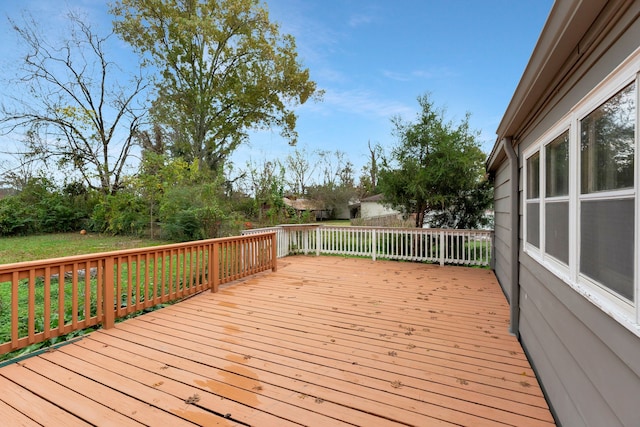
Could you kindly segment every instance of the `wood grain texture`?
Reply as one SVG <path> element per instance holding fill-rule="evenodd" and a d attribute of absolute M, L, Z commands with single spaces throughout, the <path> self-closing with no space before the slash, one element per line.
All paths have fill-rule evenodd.
<path fill-rule="evenodd" d="M 491 270 L 337 257 L 294 256 L 279 260 L 277 272 L 267 272 L 221 287 L 218 293 L 204 292 L 179 303 L 117 324 L 113 329 L 97 331 L 76 342 L 0 369 L 0 414 L 16 417 L 17 425 L 109 425 L 232 425 L 277 426 L 298 425 L 321 426 L 359 425 L 364 426 L 554 426 L 553 419 L 532 370 L 517 340 L 508 333 L 508 305 Z M 51 420 L 41 415 L 51 411 Z"/>

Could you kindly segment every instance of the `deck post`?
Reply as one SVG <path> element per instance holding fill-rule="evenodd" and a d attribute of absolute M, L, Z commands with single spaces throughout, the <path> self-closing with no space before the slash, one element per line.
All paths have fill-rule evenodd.
<path fill-rule="evenodd" d="M 321 248 L 321 234 L 320 227 L 317 227 L 316 230 L 316 256 L 320 256 Z"/>
<path fill-rule="evenodd" d="M 207 278 L 207 284 L 209 289 L 213 289 L 213 283 L 215 259 L 214 256 L 214 246 L 216 246 L 216 243 L 209 243 L 207 252 L 208 254 Z"/>
<path fill-rule="evenodd" d="M 376 254 L 377 242 L 376 240 L 377 238 L 375 229 L 372 229 L 371 232 L 371 244 L 372 260 L 375 261 L 376 261 Z"/>
<path fill-rule="evenodd" d="M 277 270 L 277 235 L 275 232 L 272 234 L 271 241 L 271 254 L 272 272 L 276 272 Z"/>
<path fill-rule="evenodd" d="M 103 315 L 103 325 L 104 329 L 109 329 L 114 327 L 115 323 L 114 291 L 114 260 L 113 256 L 109 256 L 104 259 L 104 268 L 103 293 L 103 302 L 104 306 Z"/>
<path fill-rule="evenodd" d="M 219 260 L 220 256 L 219 251 L 219 246 L 220 246 L 218 242 L 214 242 L 212 246 L 213 246 L 213 252 L 212 256 L 213 260 L 212 259 L 213 264 L 211 282 L 211 292 L 218 292 L 220 280 Z"/>
<path fill-rule="evenodd" d="M 444 267 L 445 255 L 445 241 L 444 230 L 441 230 L 439 234 L 440 234 L 440 265 Z"/>

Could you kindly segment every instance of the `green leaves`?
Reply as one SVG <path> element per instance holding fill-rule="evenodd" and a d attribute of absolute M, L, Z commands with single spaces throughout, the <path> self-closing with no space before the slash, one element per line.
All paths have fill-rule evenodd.
<path fill-rule="evenodd" d="M 484 164 L 485 155 L 481 150 L 475 134 L 469 130 L 469 114 L 460 124 L 445 121 L 443 111 L 435 109 L 427 94 L 417 99 L 422 109 L 416 122 L 408 123 L 399 118 L 394 118 L 395 133 L 400 142 L 392 149 L 391 157 L 383 159 L 379 185 L 387 203 L 402 207 L 406 214 L 416 214 L 416 227 L 423 227 L 428 213 L 434 218 L 437 226 L 456 228 L 473 228 L 480 225 L 482 214 L 490 205 L 491 186 L 486 183 Z"/>
<path fill-rule="evenodd" d="M 158 97 L 154 105 L 153 118 L 182 136 L 171 149 L 189 161 L 199 160 L 201 166 L 213 171 L 221 169 L 229 155 L 246 140 L 248 129 L 276 126 L 281 128 L 282 135 L 294 144 L 296 140 L 294 107 L 305 102 L 317 93 L 316 84 L 309 79 L 309 72 L 299 64 L 293 36 L 280 34 L 278 26 L 270 22 L 267 10 L 257 0 L 120 0 L 110 8 L 115 17 L 114 30 L 138 52 L 146 61 L 157 69 L 161 77 L 156 82 Z"/>

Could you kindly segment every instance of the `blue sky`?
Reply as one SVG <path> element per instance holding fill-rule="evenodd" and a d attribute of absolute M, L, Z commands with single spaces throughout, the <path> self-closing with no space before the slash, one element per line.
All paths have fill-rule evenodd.
<path fill-rule="evenodd" d="M 323 102 L 309 102 L 298 109 L 299 148 L 307 150 L 342 150 L 356 167 L 358 174 L 366 159 L 368 141 L 390 147 L 395 143 L 391 118 L 396 115 L 412 121 L 418 112 L 417 96 L 429 93 L 436 106 L 445 109 L 447 118 L 457 122 L 469 111 L 471 127 L 479 131 L 483 150 L 489 153 L 495 141 L 495 131 L 522 74 L 551 8 L 553 0 L 265 0 L 273 20 L 280 23 L 282 32 L 292 34 L 296 39 L 299 55 L 304 65 L 310 69 L 311 77 L 325 93 Z M 239 149 L 233 156 L 234 163 L 241 168 L 249 158 L 255 160 L 284 158 L 293 151 L 275 129 L 253 133 L 250 144 Z M 51 0 L 5 0 L 0 5 L 0 16 L 5 20 L 7 15 L 18 18 L 21 10 L 29 10 L 55 31 L 56 21 L 62 19 L 63 3 Z M 103 30 L 108 30 L 111 17 L 107 15 L 107 2 L 92 0 L 68 0 L 65 6 L 81 10 Z M 12 42 L 16 39 L 3 24 L 0 36 L 5 41 L 0 48 L 0 74 L 11 73 L 15 58 Z M 123 55 L 121 61 L 133 61 L 134 57 Z"/>
<path fill-rule="evenodd" d="M 495 132 L 531 54 L 553 3 L 549 0 L 368 0 L 270 0 L 269 5 L 272 18 L 281 23 L 283 31 L 293 34 L 296 38 L 300 55 L 312 77 L 327 92 L 322 103 L 305 105 L 299 111 L 299 145 L 311 149 L 344 150 L 358 169 L 366 162 L 367 141 L 389 147 L 397 141 L 392 134 L 391 117 L 399 115 L 408 120 L 413 120 L 418 112 L 417 96 L 429 92 L 436 106 L 446 108 L 446 117 L 457 122 L 469 111 L 471 127 L 481 132 L 480 138 L 484 151 L 489 152 L 495 141 Z M 266 155 L 274 150 L 286 151 L 276 134 L 264 135 L 252 144 L 253 153 L 264 151 Z"/>

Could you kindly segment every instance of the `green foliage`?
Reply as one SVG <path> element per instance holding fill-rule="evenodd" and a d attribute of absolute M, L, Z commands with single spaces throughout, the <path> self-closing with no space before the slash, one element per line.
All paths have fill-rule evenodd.
<path fill-rule="evenodd" d="M 93 194 L 80 183 L 73 183 L 67 184 L 61 189 L 56 188 L 52 182 L 45 178 L 32 178 L 17 195 L 13 195 L 0 200 L 0 235 L 4 236 L 23 235 L 39 233 L 64 232 L 78 230 L 83 227 L 88 218 L 96 200 Z"/>
<path fill-rule="evenodd" d="M 197 240 L 207 238 L 220 237 L 222 222 L 229 218 L 221 202 L 220 186 L 215 182 L 203 184 L 186 186 L 177 186 L 167 190 L 160 205 L 160 219 L 167 238 L 178 241 Z"/>
<path fill-rule="evenodd" d="M 103 197 L 101 202 L 96 205 L 91 218 L 91 230 L 99 232 L 113 234 L 123 234 L 140 235 L 145 232 L 147 225 L 147 209 L 141 197 L 130 191 L 122 190 L 114 194 Z"/>
<path fill-rule="evenodd" d="M 200 166 L 213 171 L 222 170 L 226 159 L 247 137 L 247 132 L 250 128 L 277 126 L 282 129 L 282 135 L 294 143 L 297 137 L 295 130 L 296 118 L 292 107 L 304 103 L 317 92 L 315 83 L 309 79 L 309 71 L 299 64 L 293 36 L 281 35 L 277 25 L 270 22 L 267 10 L 257 0 L 220 0 L 198 1 L 166 0 L 119 0 L 112 4 L 111 13 L 115 16 L 114 31 L 137 50 L 145 61 L 158 69 L 161 74 L 156 82 L 158 96 L 153 111 L 155 119 L 173 132 L 175 137 L 172 147 L 173 154 L 190 162 L 196 160 Z"/>
<path fill-rule="evenodd" d="M 475 228 L 481 224 L 480 219 L 485 210 L 490 206 L 492 189 L 487 180 L 484 168 L 485 155 L 481 150 L 476 138 L 476 134 L 469 129 L 469 115 L 458 125 L 445 121 L 442 111 L 436 110 L 428 96 L 424 95 L 417 99 L 422 109 L 415 123 L 406 123 L 400 118 L 394 118 L 395 132 L 400 142 L 393 148 L 390 158 L 384 158 L 379 178 L 379 187 L 387 203 L 393 206 L 402 207 L 407 214 L 416 213 L 416 227 L 422 227 L 429 213 L 433 214 L 438 226 L 454 228 Z"/>
<path fill-rule="evenodd" d="M 473 229 L 491 226 L 491 218 L 484 212 L 493 204 L 493 187 L 491 182 L 485 179 L 479 182 L 477 186 L 473 187 L 465 192 L 461 192 L 458 197 L 452 198 L 449 204 L 443 209 L 434 212 L 430 219 L 429 223 L 431 227 L 439 228 Z"/>
<path fill-rule="evenodd" d="M 11 196 L 0 200 L 0 236 L 23 235 L 36 232 L 36 219 L 32 210 L 15 196 Z"/>
<path fill-rule="evenodd" d="M 242 172 L 245 193 L 253 197 L 253 206 L 249 209 L 245 208 L 239 211 L 252 214 L 251 217 L 261 224 L 265 224 L 274 225 L 283 221 L 285 217 L 284 212 L 285 205 L 283 199 L 284 195 L 285 177 L 285 168 L 279 160 L 272 161 L 265 160 L 261 163 L 250 161 L 246 163 L 246 167 Z"/>
<path fill-rule="evenodd" d="M 364 198 L 378 194 L 378 178 L 379 164 L 383 153 L 383 149 L 381 145 L 377 144 L 372 147 L 370 140 L 368 143 L 368 163 L 364 165 L 359 182 L 358 190 L 360 198 Z"/>
<path fill-rule="evenodd" d="M 290 217 L 295 215 L 295 210 L 285 205 L 284 200 L 284 191 L 283 180 L 278 181 L 272 181 L 269 186 L 268 192 L 266 196 L 267 197 L 266 201 L 268 208 L 266 215 L 270 224 L 273 225 L 283 222 L 283 217 L 285 213 L 285 208 L 291 209 L 286 215 Z"/>
<path fill-rule="evenodd" d="M 338 150 L 334 152 L 326 151 L 319 151 L 318 155 L 320 170 L 323 177 L 322 184 L 308 187 L 308 197 L 320 204 L 323 208 L 329 212 L 329 217 L 335 219 L 339 211 L 348 209 L 348 205 L 350 200 L 356 197 L 357 193 L 354 183 L 354 179 L 353 164 L 345 158 L 345 153 Z"/>

